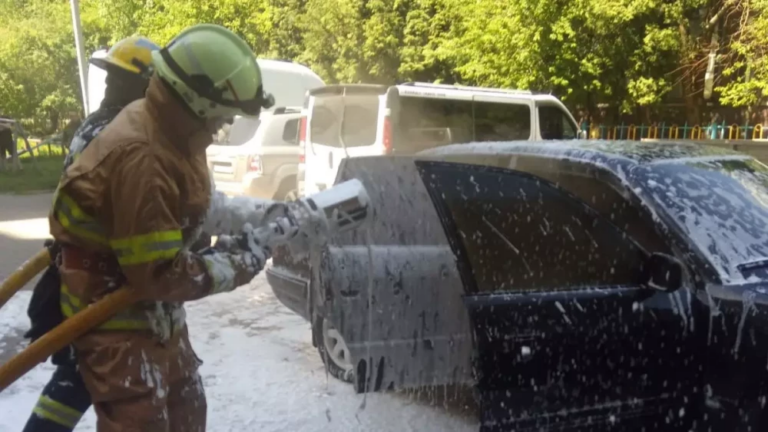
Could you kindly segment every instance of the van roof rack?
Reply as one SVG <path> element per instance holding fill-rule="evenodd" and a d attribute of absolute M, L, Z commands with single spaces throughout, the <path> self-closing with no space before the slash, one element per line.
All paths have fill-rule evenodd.
<path fill-rule="evenodd" d="M 435 88 L 457 90 L 487 92 L 504 93 L 511 94 L 532 95 L 533 93 L 527 90 L 492 88 L 457 85 L 443 84 L 438 84 L 419 82 L 407 82 L 400 85 L 416 87 Z"/>
<path fill-rule="evenodd" d="M 309 90 L 310 95 L 327 94 L 336 94 L 341 95 L 342 93 L 351 94 L 385 94 L 389 86 L 384 85 L 368 84 L 335 84 L 324 86 Z"/>

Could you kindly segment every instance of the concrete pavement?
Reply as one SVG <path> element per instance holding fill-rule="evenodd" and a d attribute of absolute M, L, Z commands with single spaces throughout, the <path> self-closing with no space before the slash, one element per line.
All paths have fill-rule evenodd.
<path fill-rule="evenodd" d="M 47 217 L 52 200 L 52 193 L 30 195 L 0 195 L 0 280 L 4 280 L 10 274 L 41 248 L 45 239 L 49 237 Z"/>

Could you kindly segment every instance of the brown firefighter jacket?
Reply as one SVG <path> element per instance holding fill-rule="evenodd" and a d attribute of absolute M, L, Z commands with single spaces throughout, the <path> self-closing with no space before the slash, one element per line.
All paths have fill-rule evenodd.
<path fill-rule="evenodd" d="M 104 129 L 65 172 L 54 197 L 54 204 L 49 218 L 52 235 L 61 243 L 95 254 L 113 255 L 117 260 L 120 270 L 119 275 L 62 266 L 61 304 L 65 316 L 69 316 L 125 283 L 138 290 L 146 300 L 128 309 L 100 327 L 104 330 L 151 330 L 163 340 L 184 327 L 185 315 L 182 303 L 218 292 L 228 291 L 248 281 L 251 274 L 241 264 L 242 258 L 231 254 L 195 255 L 187 249 L 196 239 L 209 208 L 211 185 L 207 168 L 205 150 L 212 138 L 199 120 L 186 111 L 157 77 L 152 77 L 145 98 L 129 105 Z"/>

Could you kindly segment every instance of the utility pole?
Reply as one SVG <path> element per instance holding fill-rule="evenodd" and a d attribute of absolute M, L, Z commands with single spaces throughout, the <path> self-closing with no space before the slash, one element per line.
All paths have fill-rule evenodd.
<path fill-rule="evenodd" d="M 89 111 L 88 103 L 87 72 L 84 49 L 84 45 L 79 10 L 79 0 L 70 0 L 71 6 L 71 10 L 77 55 L 83 106 L 86 118 Z"/>

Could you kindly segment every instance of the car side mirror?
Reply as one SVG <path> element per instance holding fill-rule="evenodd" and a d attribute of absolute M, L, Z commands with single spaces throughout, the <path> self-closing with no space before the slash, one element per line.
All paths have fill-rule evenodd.
<path fill-rule="evenodd" d="M 647 276 L 645 284 L 650 288 L 665 292 L 674 292 L 682 287 L 684 267 L 681 261 L 674 257 L 666 254 L 658 253 L 653 253 L 648 259 L 646 263 L 646 274 Z"/>

